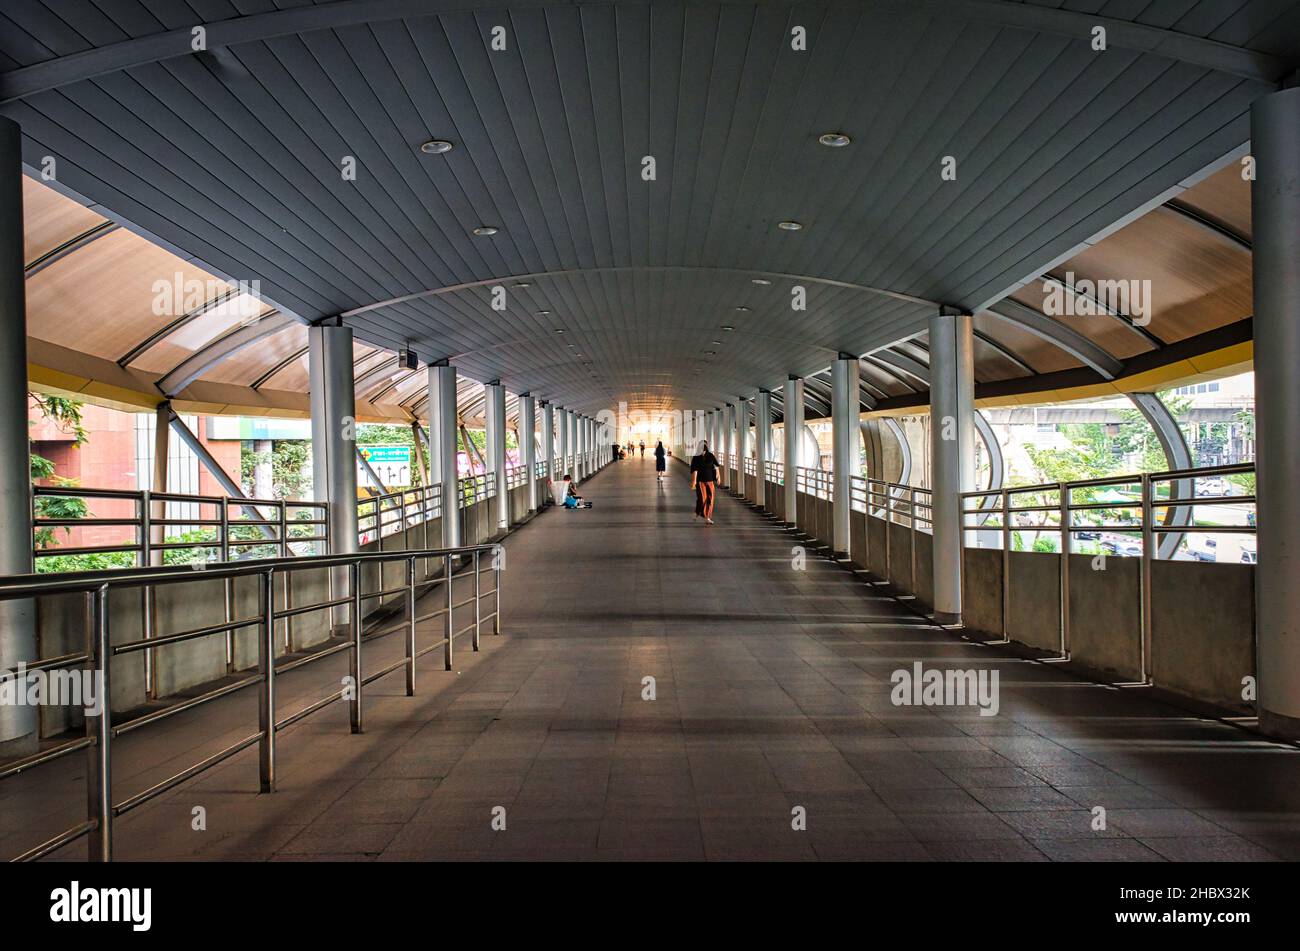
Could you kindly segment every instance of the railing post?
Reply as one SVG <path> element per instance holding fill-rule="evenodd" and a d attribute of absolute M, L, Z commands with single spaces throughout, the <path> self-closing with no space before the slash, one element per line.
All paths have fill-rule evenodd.
<path fill-rule="evenodd" d="M 453 670 L 453 641 L 454 627 L 453 618 L 454 610 L 453 587 L 453 557 L 450 553 L 444 556 L 444 575 L 446 591 L 446 634 L 444 655 L 445 665 L 445 670 L 449 671 Z"/>
<path fill-rule="evenodd" d="M 474 597 L 474 618 L 473 651 L 480 651 L 481 606 L 480 605 L 481 592 L 480 575 L 480 551 L 476 548 L 473 553 Z"/>
<path fill-rule="evenodd" d="M 356 734 L 363 733 L 362 680 L 362 668 L 361 645 L 362 637 L 361 592 L 360 587 L 361 575 L 359 562 L 353 562 L 350 566 L 349 576 L 351 601 L 350 615 L 351 659 L 350 663 L 352 684 L 352 690 L 349 708 L 351 733 Z"/>
<path fill-rule="evenodd" d="M 917 593 L 916 578 L 916 553 L 917 531 L 916 491 L 914 486 L 909 486 L 910 545 L 909 557 L 910 563 L 910 592 L 914 597 Z"/>
<path fill-rule="evenodd" d="M 1153 484 L 1149 474 L 1141 474 L 1141 516 L 1142 546 L 1140 580 L 1141 641 L 1140 650 L 1140 672 L 1143 683 L 1150 683 L 1152 679 L 1150 667 L 1153 620 L 1153 563 L 1156 553 L 1156 537 L 1154 526 Z"/>
<path fill-rule="evenodd" d="M 504 549 L 499 544 L 494 551 L 494 577 L 495 601 L 493 621 L 493 634 L 498 636 L 501 632 L 502 609 L 501 602 L 501 587 L 503 576 Z"/>
<path fill-rule="evenodd" d="M 890 482 L 884 482 L 885 504 L 885 580 L 892 586 L 894 582 L 892 576 L 892 548 L 893 494 Z"/>
<path fill-rule="evenodd" d="M 1004 640 L 1009 640 L 1009 614 L 1011 602 L 1010 593 L 1010 574 L 1012 534 L 1010 520 L 1009 490 L 1004 487 L 1001 491 L 1002 550 L 1002 636 Z"/>
<path fill-rule="evenodd" d="M 87 779 L 88 817 L 96 826 L 89 835 L 88 857 L 91 862 L 111 862 L 113 849 L 113 816 L 110 745 L 111 741 L 111 681 L 110 672 L 111 654 L 108 607 L 108 585 L 102 585 L 91 593 L 91 623 L 87 640 L 86 661 L 92 681 L 96 682 L 99 711 L 97 715 L 85 714 L 86 735 L 94 742 L 88 747 Z"/>
<path fill-rule="evenodd" d="M 276 720 L 274 658 L 275 650 L 275 598 L 274 569 L 268 571 L 262 576 L 261 591 L 262 622 L 258 643 L 258 666 L 261 679 L 259 695 L 259 727 L 261 734 L 259 745 L 259 777 L 261 793 L 270 793 L 275 791 L 275 754 Z"/>
<path fill-rule="evenodd" d="M 148 567 L 153 565 L 153 526 L 151 494 L 149 490 L 142 490 L 139 495 L 140 503 L 139 515 L 141 522 L 141 566 Z M 143 611 L 142 624 L 142 632 L 145 639 L 153 639 L 156 622 L 156 589 L 151 585 L 145 585 L 142 590 Z M 145 697 L 151 700 L 156 697 L 157 689 L 155 670 L 156 666 L 153 650 L 145 650 L 144 665 Z"/>
<path fill-rule="evenodd" d="M 1060 619 L 1061 657 L 1069 657 L 1070 605 L 1069 562 L 1071 544 L 1070 523 L 1071 516 L 1070 507 L 1070 489 L 1067 483 L 1061 481 L 1058 485 L 1059 516 L 1061 537 L 1060 588 L 1061 610 Z"/>
<path fill-rule="evenodd" d="M 415 696 L 416 662 L 416 595 L 415 590 L 416 568 L 416 559 L 413 557 L 407 560 L 406 583 L 407 581 L 406 604 L 408 620 L 406 642 L 406 696 Z"/>

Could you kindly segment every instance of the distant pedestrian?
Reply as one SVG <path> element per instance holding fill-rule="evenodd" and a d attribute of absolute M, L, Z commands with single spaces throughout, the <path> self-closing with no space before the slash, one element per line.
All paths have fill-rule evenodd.
<path fill-rule="evenodd" d="M 639 445 L 640 450 L 640 454 L 643 458 L 645 451 L 646 447 L 644 441 L 641 441 Z"/>
<path fill-rule="evenodd" d="M 657 481 L 662 482 L 664 474 L 666 470 L 666 452 L 661 440 L 657 444 L 654 452 L 657 477 Z"/>

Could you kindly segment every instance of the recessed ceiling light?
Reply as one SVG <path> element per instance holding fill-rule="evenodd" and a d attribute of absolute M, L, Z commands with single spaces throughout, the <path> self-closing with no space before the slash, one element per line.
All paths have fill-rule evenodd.
<path fill-rule="evenodd" d="M 420 151 L 426 154 L 444 154 L 451 151 L 454 147 L 452 142 L 444 140 L 431 140 L 420 145 Z"/>
<path fill-rule="evenodd" d="M 473 234 L 477 236 L 491 236 L 498 233 L 498 228 L 491 226 L 481 226 L 473 229 Z"/>
<path fill-rule="evenodd" d="M 724 331 L 729 332 L 734 331 L 734 327 L 730 325 L 722 325 L 721 328 Z"/>
<path fill-rule="evenodd" d="M 838 132 L 828 132 L 819 136 L 818 140 L 820 144 L 829 147 L 836 148 L 845 147 L 851 143 L 850 137 L 845 134 Z"/>
<path fill-rule="evenodd" d="M 766 286 L 771 285 L 772 282 L 770 280 L 763 278 L 752 278 L 751 283 L 761 286 Z"/>
<path fill-rule="evenodd" d="M 722 341 L 718 340 L 711 341 L 714 346 L 720 346 L 722 345 Z"/>
<path fill-rule="evenodd" d="M 749 312 L 751 309 L 748 307 L 743 305 L 737 305 L 734 309 L 739 312 Z"/>
<path fill-rule="evenodd" d="M 552 313 L 550 310 L 538 310 L 537 314 L 542 316 L 549 315 Z"/>
<path fill-rule="evenodd" d="M 531 282 L 515 282 L 514 285 L 517 288 L 526 288 L 531 286 Z"/>
<path fill-rule="evenodd" d="M 802 230 L 803 226 L 800 222 L 790 220 L 778 222 L 778 228 L 782 230 L 793 231 L 797 231 Z"/>
<path fill-rule="evenodd" d="M 561 328 L 557 328 L 554 332 L 557 334 L 564 334 L 565 330 Z"/>
<path fill-rule="evenodd" d="M 713 350 L 706 350 L 704 351 L 703 351 L 705 355 L 709 356 L 716 355 L 717 352 Z"/>

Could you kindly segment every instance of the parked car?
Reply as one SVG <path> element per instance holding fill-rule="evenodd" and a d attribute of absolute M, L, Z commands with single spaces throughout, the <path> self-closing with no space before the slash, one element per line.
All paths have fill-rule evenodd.
<path fill-rule="evenodd" d="M 1189 551 L 1194 560 L 1202 562 L 1217 562 L 1217 541 L 1212 538 L 1206 538 L 1197 545 L 1189 545 Z"/>
<path fill-rule="evenodd" d="M 1228 494 L 1229 486 L 1227 481 L 1221 478 L 1216 477 L 1201 480 L 1197 480 L 1197 488 L 1196 495 L 1201 496 L 1222 496 Z"/>
<path fill-rule="evenodd" d="M 1075 537 L 1080 540 L 1095 540 L 1100 539 L 1102 533 L 1098 530 L 1094 530 L 1090 529 L 1076 532 Z"/>
<path fill-rule="evenodd" d="M 1255 549 L 1243 548 L 1241 554 L 1241 562 L 1248 564 L 1257 564 L 1257 552 Z"/>
<path fill-rule="evenodd" d="M 1134 541 L 1130 541 L 1107 539 L 1101 543 L 1101 549 L 1108 554 L 1126 557 L 1140 557 L 1142 553 L 1141 543 Z"/>

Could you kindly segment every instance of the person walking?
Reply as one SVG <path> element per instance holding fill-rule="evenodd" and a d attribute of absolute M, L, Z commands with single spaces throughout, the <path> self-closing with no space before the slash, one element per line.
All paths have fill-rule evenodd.
<path fill-rule="evenodd" d="M 706 442 L 701 441 L 698 454 L 692 457 L 690 465 L 691 479 L 691 487 L 696 493 L 695 519 L 703 518 L 707 524 L 713 524 L 712 516 L 714 507 L 719 461 L 709 449 Z"/>
<path fill-rule="evenodd" d="M 662 441 L 658 441 L 654 452 L 657 477 L 657 481 L 662 482 L 666 468 L 666 453 Z"/>
<path fill-rule="evenodd" d="M 644 441 L 642 440 L 639 445 L 641 457 L 644 457 L 645 449 L 646 447 Z"/>

